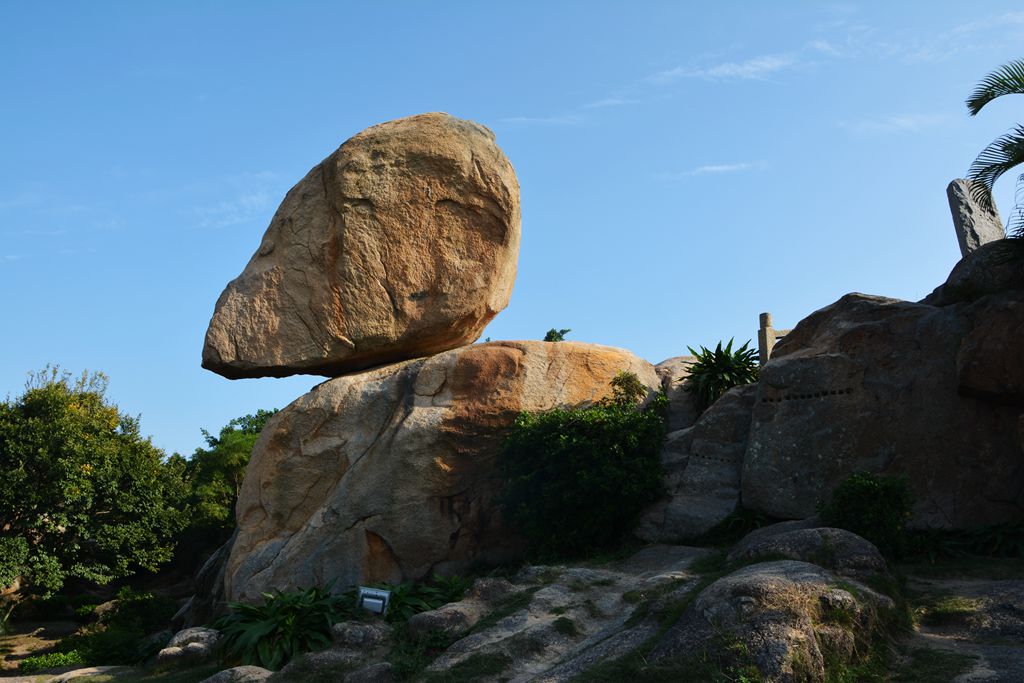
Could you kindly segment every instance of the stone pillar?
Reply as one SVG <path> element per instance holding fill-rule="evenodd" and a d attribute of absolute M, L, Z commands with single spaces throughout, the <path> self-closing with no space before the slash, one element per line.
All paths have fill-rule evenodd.
<path fill-rule="evenodd" d="M 1005 231 L 993 200 L 988 207 L 971 194 L 977 183 L 964 179 L 955 179 L 947 186 L 947 195 L 957 238 L 963 257 L 987 242 L 1005 238 Z"/>
<path fill-rule="evenodd" d="M 774 329 L 772 321 L 772 316 L 768 311 L 760 314 L 759 322 L 760 322 L 758 334 L 759 361 L 762 366 L 767 363 L 771 356 L 772 351 L 777 342 L 792 331 L 788 329 Z"/>

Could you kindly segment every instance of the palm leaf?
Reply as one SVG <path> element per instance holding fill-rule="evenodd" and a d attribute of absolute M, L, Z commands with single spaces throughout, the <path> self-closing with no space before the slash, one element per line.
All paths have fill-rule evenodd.
<path fill-rule="evenodd" d="M 975 201 L 987 208 L 995 210 L 991 194 L 995 183 L 1001 176 L 1016 166 L 1024 162 L 1024 126 L 1018 125 L 1014 130 L 1001 136 L 988 145 L 977 157 L 968 171 L 967 178 L 972 181 L 971 194 Z"/>
<path fill-rule="evenodd" d="M 966 102 L 969 111 L 972 116 L 977 114 L 987 103 L 998 97 L 1008 94 L 1024 94 L 1024 60 L 1014 60 L 998 68 L 983 79 L 972 93 Z"/>

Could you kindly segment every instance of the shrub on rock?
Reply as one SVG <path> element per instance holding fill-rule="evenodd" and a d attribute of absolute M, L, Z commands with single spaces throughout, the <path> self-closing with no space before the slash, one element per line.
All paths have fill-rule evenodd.
<path fill-rule="evenodd" d="M 636 524 L 641 511 L 663 493 L 660 449 L 666 432 L 662 412 L 667 399 L 661 395 L 644 408 L 637 406 L 636 378 L 622 372 L 612 381 L 613 397 L 583 409 L 558 409 L 541 413 L 522 413 L 516 420 L 503 448 L 504 508 L 509 519 L 527 538 L 534 555 L 571 557 L 606 549 L 620 541 Z"/>

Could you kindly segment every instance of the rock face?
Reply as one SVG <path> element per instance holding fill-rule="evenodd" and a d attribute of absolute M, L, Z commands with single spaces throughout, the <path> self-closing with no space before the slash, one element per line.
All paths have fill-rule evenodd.
<path fill-rule="evenodd" d="M 742 476 L 743 505 L 780 518 L 806 518 L 843 478 L 858 470 L 908 476 L 916 497 L 913 525 L 934 528 L 967 528 L 1016 520 L 1024 503 L 1024 464 L 1018 428 L 1024 360 L 1013 333 L 1024 325 L 1024 292 L 1009 291 L 943 307 L 851 293 L 798 323 L 760 373 Z"/>
<path fill-rule="evenodd" d="M 688 428 L 692 426 L 699 416 L 691 395 L 686 389 L 686 381 L 689 376 L 691 366 L 696 360 L 696 356 L 678 356 L 663 361 L 654 367 L 662 381 L 662 387 L 669 400 L 669 408 L 667 424 L 667 432 L 672 432 Z"/>
<path fill-rule="evenodd" d="M 662 663 L 714 661 L 721 668 L 739 672 L 755 670 L 760 680 L 782 683 L 825 681 L 825 661 L 833 664 L 856 661 L 859 650 L 895 605 L 891 599 L 852 581 L 841 582 L 835 575 L 815 565 L 796 561 L 779 561 L 754 565 L 736 571 L 720 579 L 701 592 L 649 655 L 650 661 Z"/>
<path fill-rule="evenodd" d="M 285 197 L 256 252 L 240 276 L 229 284 L 218 301 L 205 340 L 202 366 L 230 378 L 316 374 L 331 376 L 386 363 L 434 354 L 473 342 L 490 320 L 508 304 L 515 275 L 520 237 L 519 186 L 513 169 L 488 128 L 441 113 L 430 113 L 384 123 L 357 134 L 309 172 Z"/>
<path fill-rule="evenodd" d="M 621 349 L 571 342 L 496 342 L 468 347 L 326 381 L 276 415 L 268 423 L 254 449 L 237 504 L 238 535 L 227 562 L 225 584 L 228 600 L 253 599 L 264 591 L 321 585 L 333 579 L 341 586 L 364 582 L 413 580 L 436 573 L 463 571 L 476 561 L 493 562 L 518 557 L 522 543 L 501 523 L 497 499 L 497 456 L 504 433 L 519 412 L 588 404 L 610 393 L 609 381 L 620 371 L 633 371 L 653 394 L 661 385 L 652 365 Z"/>
<path fill-rule="evenodd" d="M 947 186 L 947 195 L 955 229 L 962 256 L 966 255 L 986 243 L 1002 239 L 1006 237 L 1002 222 L 994 205 L 986 206 L 972 196 L 973 182 L 965 179 L 956 179 Z"/>
<path fill-rule="evenodd" d="M 754 398 L 757 391 L 756 384 L 732 388 L 703 413 L 692 427 L 668 434 L 662 453 L 662 463 L 665 469 L 667 496 L 644 512 L 636 533 L 641 538 L 650 542 L 676 542 L 702 535 L 730 515 L 740 502 L 741 477 Z"/>
<path fill-rule="evenodd" d="M 781 557 L 815 563 L 846 576 L 865 578 L 888 575 L 888 568 L 880 552 L 872 543 L 849 531 L 835 528 L 807 526 L 805 521 L 779 523 L 753 531 L 741 540 L 728 554 L 728 561 L 743 561 L 762 558 Z"/>

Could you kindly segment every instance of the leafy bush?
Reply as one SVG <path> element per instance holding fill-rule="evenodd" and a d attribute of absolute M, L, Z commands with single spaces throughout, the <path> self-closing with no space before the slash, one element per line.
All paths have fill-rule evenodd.
<path fill-rule="evenodd" d="M 545 335 L 542 341 L 549 342 L 560 342 L 565 340 L 565 335 L 572 331 L 567 328 L 559 329 L 551 328 Z"/>
<path fill-rule="evenodd" d="M 351 614 L 354 604 L 353 595 L 332 595 L 329 588 L 313 588 L 301 591 L 264 593 L 264 605 L 229 603 L 230 612 L 215 623 L 215 627 L 223 633 L 222 645 L 230 658 L 240 660 L 244 663 L 277 670 L 299 653 L 326 648 L 331 642 L 331 625 Z"/>
<path fill-rule="evenodd" d="M 689 367 L 689 373 L 685 387 L 693 396 L 696 409 L 702 413 L 728 390 L 733 387 L 754 382 L 758 380 L 759 366 L 756 350 L 748 348 L 750 340 L 734 352 L 732 348 L 734 340 L 730 340 L 724 349 L 719 341 L 714 352 L 702 346 L 699 352 L 688 346 L 688 350 L 698 359 Z"/>
<path fill-rule="evenodd" d="M 645 409 L 638 409 L 636 386 L 643 387 L 634 375 L 620 373 L 613 382 L 613 396 L 590 407 L 574 410 L 558 409 L 542 413 L 523 413 L 518 416 L 503 446 L 502 469 L 504 483 L 503 506 L 507 519 L 527 537 L 532 554 L 543 557 L 572 557 L 607 549 L 620 542 L 635 525 L 643 508 L 658 499 L 663 490 L 660 450 L 665 434 L 663 414 L 667 400 L 662 394 Z"/>
<path fill-rule="evenodd" d="M 878 475 L 866 472 L 859 472 L 851 475 L 834 490 L 829 501 L 819 506 L 819 512 L 825 525 L 849 530 L 874 543 L 882 553 L 891 556 L 902 556 L 907 544 L 906 524 L 914 501 L 907 477 Z"/>
<path fill-rule="evenodd" d="M 428 611 L 461 599 L 469 586 L 469 580 L 457 576 L 449 577 L 434 575 L 429 583 L 378 584 L 378 587 L 391 591 L 386 617 L 388 621 L 404 623 L 416 613 Z"/>
<path fill-rule="evenodd" d="M 68 652 L 54 652 L 41 655 L 26 657 L 19 664 L 19 669 L 23 674 L 30 675 L 42 670 L 58 667 L 84 665 L 86 662 L 79 652 L 73 650 Z"/>
<path fill-rule="evenodd" d="M 94 622 L 60 642 L 59 649 L 64 652 L 76 651 L 87 665 L 138 664 L 155 654 L 154 647 L 146 645 L 146 636 L 167 627 L 177 608 L 175 601 L 169 598 L 148 593 L 136 592 L 128 586 L 118 590 L 116 605 Z"/>

